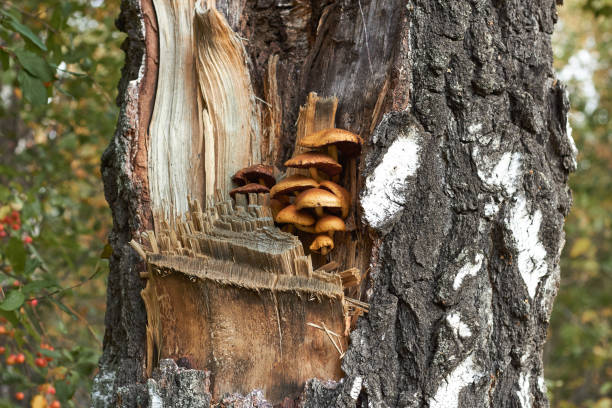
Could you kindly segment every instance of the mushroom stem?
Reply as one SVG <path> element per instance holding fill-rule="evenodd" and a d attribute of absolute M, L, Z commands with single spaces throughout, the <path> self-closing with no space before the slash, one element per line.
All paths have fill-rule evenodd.
<path fill-rule="evenodd" d="M 332 144 L 328 146 L 328 153 L 337 163 L 338 159 L 338 150 L 336 145 Z"/>
<path fill-rule="evenodd" d="M 322 217 L 324 216 L 324 212 L 322 207 L 315 207 L 315 212 L 318 217 Z"/>
<path fill-rule="evenodd" d="M 309 172 L 311 176 L 315 181 L 320 182 L 321 182 L 321 178 L 316 167 L 310 167 L 309 170 Z"/>
<path fill-rule="evenodd" d="M 258 181 L 259 184 L 266 186 L 266 184 L 263 178 L 259 178 Z"/>
<path fill-rule="evenodd" d="M 335 230 L 334 232 L 334 230 L 332 230 L 328 231 L 328 233 L 329 237 L 333 239 L 334 235 Z"/>
<path fill-rule="evenodd" d="M 324 256 L 328 254 L 329 253 L 329 249 L 327 247 L 323 247 L 322 249 L 321 247 L 321 252 L 320 252 L 322 256 Z"/>

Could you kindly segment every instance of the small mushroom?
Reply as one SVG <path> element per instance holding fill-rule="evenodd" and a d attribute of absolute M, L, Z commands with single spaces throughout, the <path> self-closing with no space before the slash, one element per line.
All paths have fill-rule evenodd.
<path fill-rule="evenodd" d="M 258 183 L 271 188 L 276 182 L 274 175 L 274 170 L 273 166 L 261 164 L 257 164 L 242 169 L 235 173 L 232 177 L 233 182 L 239 185 L 250 183 Z"/>
<path fill-rule="evenodd" d="M 284 165 L 288 167 L 299 168 L 308 168 L 313 179 L 317 181 L 322 180 L 317 171 L 321 170 L 329 176 L 334 176 L 338 174 L 342 171 L 342 166 L 335 160 L 327 154 L 316 152 L 308 152 L 296 156 L 285 162 Z"/>
<path fill-rule="evenodd" d="M 315 219 L 312 215 L 307 212 L 298 210 L 295 205 L 290 205 L 279 211 L 275 218 L 275 221 L 280 224 L 282 223 L 295 225 L 299 229 L 306 228 L 314 225 Z"/>
<path fill-rule="evenodd" d="M 322 217 L 324 216 L 323 208 L 341 208 L 342 203 L 340 198 L 328 191 L 316 188 L 312 188 L 304 191 L 297 196 L 294 203 L 297 209 L 300 210 L 306 208 L 314 208 L 317 216 Z"/>
<path fill-rule="evenodd" d="M 235 188 L 229 192 L 230 196 L 234 199 L 236 194 L 262 193 L 269 193 L 269 189 L 264 185 L 259 184 L 255 183 L 250 183 L 243 186 Z"/>
<path fill-rule="evenodd" d="M 351 199 L 350 194 L 346 189 L 333 181 L 325 180 L 320 183 L 320 188 L 330 191 L 341 199 L 341 214 L 342 218 L 346 218 L 349 215 Z"/>
<path fill-rule="evenodd" d="M 328 254 L 334 247 L 334 243 L 331 237 L 327 235 L 317 235 L 309 248 L 312 252 L 319 253 L 324 256 Z"/>
<path fill-rule="evenodd" d="M 318 148 L 327 147 L 330 155 L 334 160 L 338 161 L 338 149 L 340 149 L 344 155 L 351 157 L 358 156 L 361 151 L 361 146 L 363 142 L 359 135 L 353 133 L 343 129 L 333 128 L 329 128 L 310 134 L 306 136 L 297 143 L 301 146 L 311 148 Z"/>
<path fill-rule="evenodd" d="M 270 192 L 272 199 L 279 195 L 289 194 L 293 192 L 299 192 L 311 188 L 315 188 L 319 186 L 318 182 L 311 178 L 301 175 L 292 175 L 280 181 L 271 188 Z"/>
<path fill-rule="evenodd" d="M 335 231 L 346 231 L 346 226 L 343 220 L 339 217 L 332 215 L 326 215 L 318 220 L 314 227 L 315 233 L 320 234 L 327 233 L 332 239 Z"/>

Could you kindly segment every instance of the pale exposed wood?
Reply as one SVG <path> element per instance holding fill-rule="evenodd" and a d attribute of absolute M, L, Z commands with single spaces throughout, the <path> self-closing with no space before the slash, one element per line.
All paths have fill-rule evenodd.
<path fill-rule="evenodd" d="M 187 195 L 190 194 L 194 197 L 202 197 L 204 193 L 202 174 L 203 170 L 201 156 L 203 145 L 199 115 L 197 78 L 196 78 L 193 34 L 193 20 L 194 0 L 176 1 L 154 0 L 159 32 L 159 62 L 157 88 L 155 103 L 151 120 L 148 156 L 148 179 L 152 208 L 162 208 L 167 214 L 171 205 L 180 211 L 185 211 L 187 207 Z"/>
<path fill-rule="evenodd" d="M 173 213 L 172 208 L 181 213 L 188 209 L 187 195 L 201 199 L 219 189 L 226 194 L 231 188 L 230 175 L 241 168 L 260 161 L 260 115 L 251 86 L 244 48 L 239 38 L 231 29 L 222 15 L 210 4 L 205 5 L 194 0 L 180 1 L 154 0 L 159 29 L 160 56 L 156 99 L 150 126 L 148 173 L 152 209 L 161 208 L 166 215 Z"/>
<path fill-rule="evenodd" d="M 212 195 L 213 191 L 209 187 L 211 177 L 209 173 L 214 170 L 214 190 L 219 189 L 225 195 L 231 188 L 230 176 L 240 169 L 251 164 L 260 162 L 260 115 L 253 91 L 246 61 L 246 54 L 240 38 L 234 33 L 221 13 L 211 3 L 206 6 L 197 2 L 195 10 L 195 22 L 196 70 L 203 103 L 202 109 L 204 133 L 210 135 L 210 125 L 212 125 L 212 145 L 209 137 L 205 137 L 205 145 L 207 189 L 206 195 Z"/>

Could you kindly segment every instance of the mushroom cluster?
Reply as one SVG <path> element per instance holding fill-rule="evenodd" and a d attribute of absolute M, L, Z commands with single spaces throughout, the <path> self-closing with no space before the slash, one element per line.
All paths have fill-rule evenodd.
<path fill-rule="evenodd" d="M 276 223 L 287 225 L 286 230 L 290 231 L 294 228 L 316 235 L 309 248 L 313 252 L 327 255 L 334 247 L 333 232 L 346 230 L 344 219 L 349 215 L 351 198 L 349 192 L 339 184 L 337 176 L 342 172 L 342 167 L 338 160 L 339 151 L 343 159 L 354 157 L 360 154 L 362 141 L 358 135 L 342 129 L 330 128 L 308 135 L 298 142 L 299 145 L 313 150 L 295 156 L 284 163 L 286 167 L 307 169 L 310 176 L 295 174 L 282 179 L 270 189 L 271 207 Z"/>

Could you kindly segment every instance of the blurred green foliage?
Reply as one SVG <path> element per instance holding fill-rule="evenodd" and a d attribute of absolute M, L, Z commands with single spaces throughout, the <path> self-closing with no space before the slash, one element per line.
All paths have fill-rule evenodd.
<path fill-rule="evenodd" d="M 100 257 L 111 224 L 110 213 L 103 196 L 99 169 L 100 157 L 114 130 L 118 111 L 114 102 L 123 56 L 119 47 L 123 37 L 113 25 L 119 10 L 119 0 L 10 0 L 0 2 L 0 204 L 0 382 L 0 406 L 59 404 L 63 406 L 87 406 L 91 381 L 101 350 L 105 296 L 104 279 L 108 266 Z"/>
<path fill-rule="evenodd" d="M 0 406 L 43 406 L 56 400 L 63 406 L 85 406 L 100 350 L 105 295 L 104 278 L 107 266 L 100 258 L 110 226 L 110 213 L 103 197 L 99 169 L 100 156 L 113 132 L 118 112 L 114 102 L 123 56 L 119 48 L 122 36 L 112 24 L 119 11 L 119 0 L 13 0 L 0 3 L 0 273 L 0 385 Z M 546 355 L 546 376 L 553 407 L 612 407 L 611 279 L 612 273 L 612 135 L 610 123 L 610 53 L 612 49 L 612 6 L 608 0 L 567 0 L 559 9 L 561 19 L 553 39 L 559 76 L 568 86 L 572 107 L 571 122 L 574 138 L 580 151 L 578 169 L 570 180 L 574 194 L 574 207 L 566 222 L 567 242 L 562 261 L 562 283 L 552 316 Z M 16 362 L 23 353 L 24 363 Z"/>
<path fill-rule="evenodd" d="M 572 108 L 570 119 L 574 139 L 579 150 L 577 171 L 569 178 L 575 203 L 566 221 L 566 244 L 562 259 L 560 289 L 553 311 L 545 360 L 546 366 L 545 373 L 552 398 L 551 405 L 555 407 L 612 407 L 612 186 L 612 127 L 609 122 L 612 109 L 611 90 L 612 22 L 610 18 L 612 7 L 610 1 L 594 0 L 584 1 L 566 0 L 564 5 L 559 7 L 560 19 L 554 38 L 554 47 L 558 76 L 567 84 Z"/>

